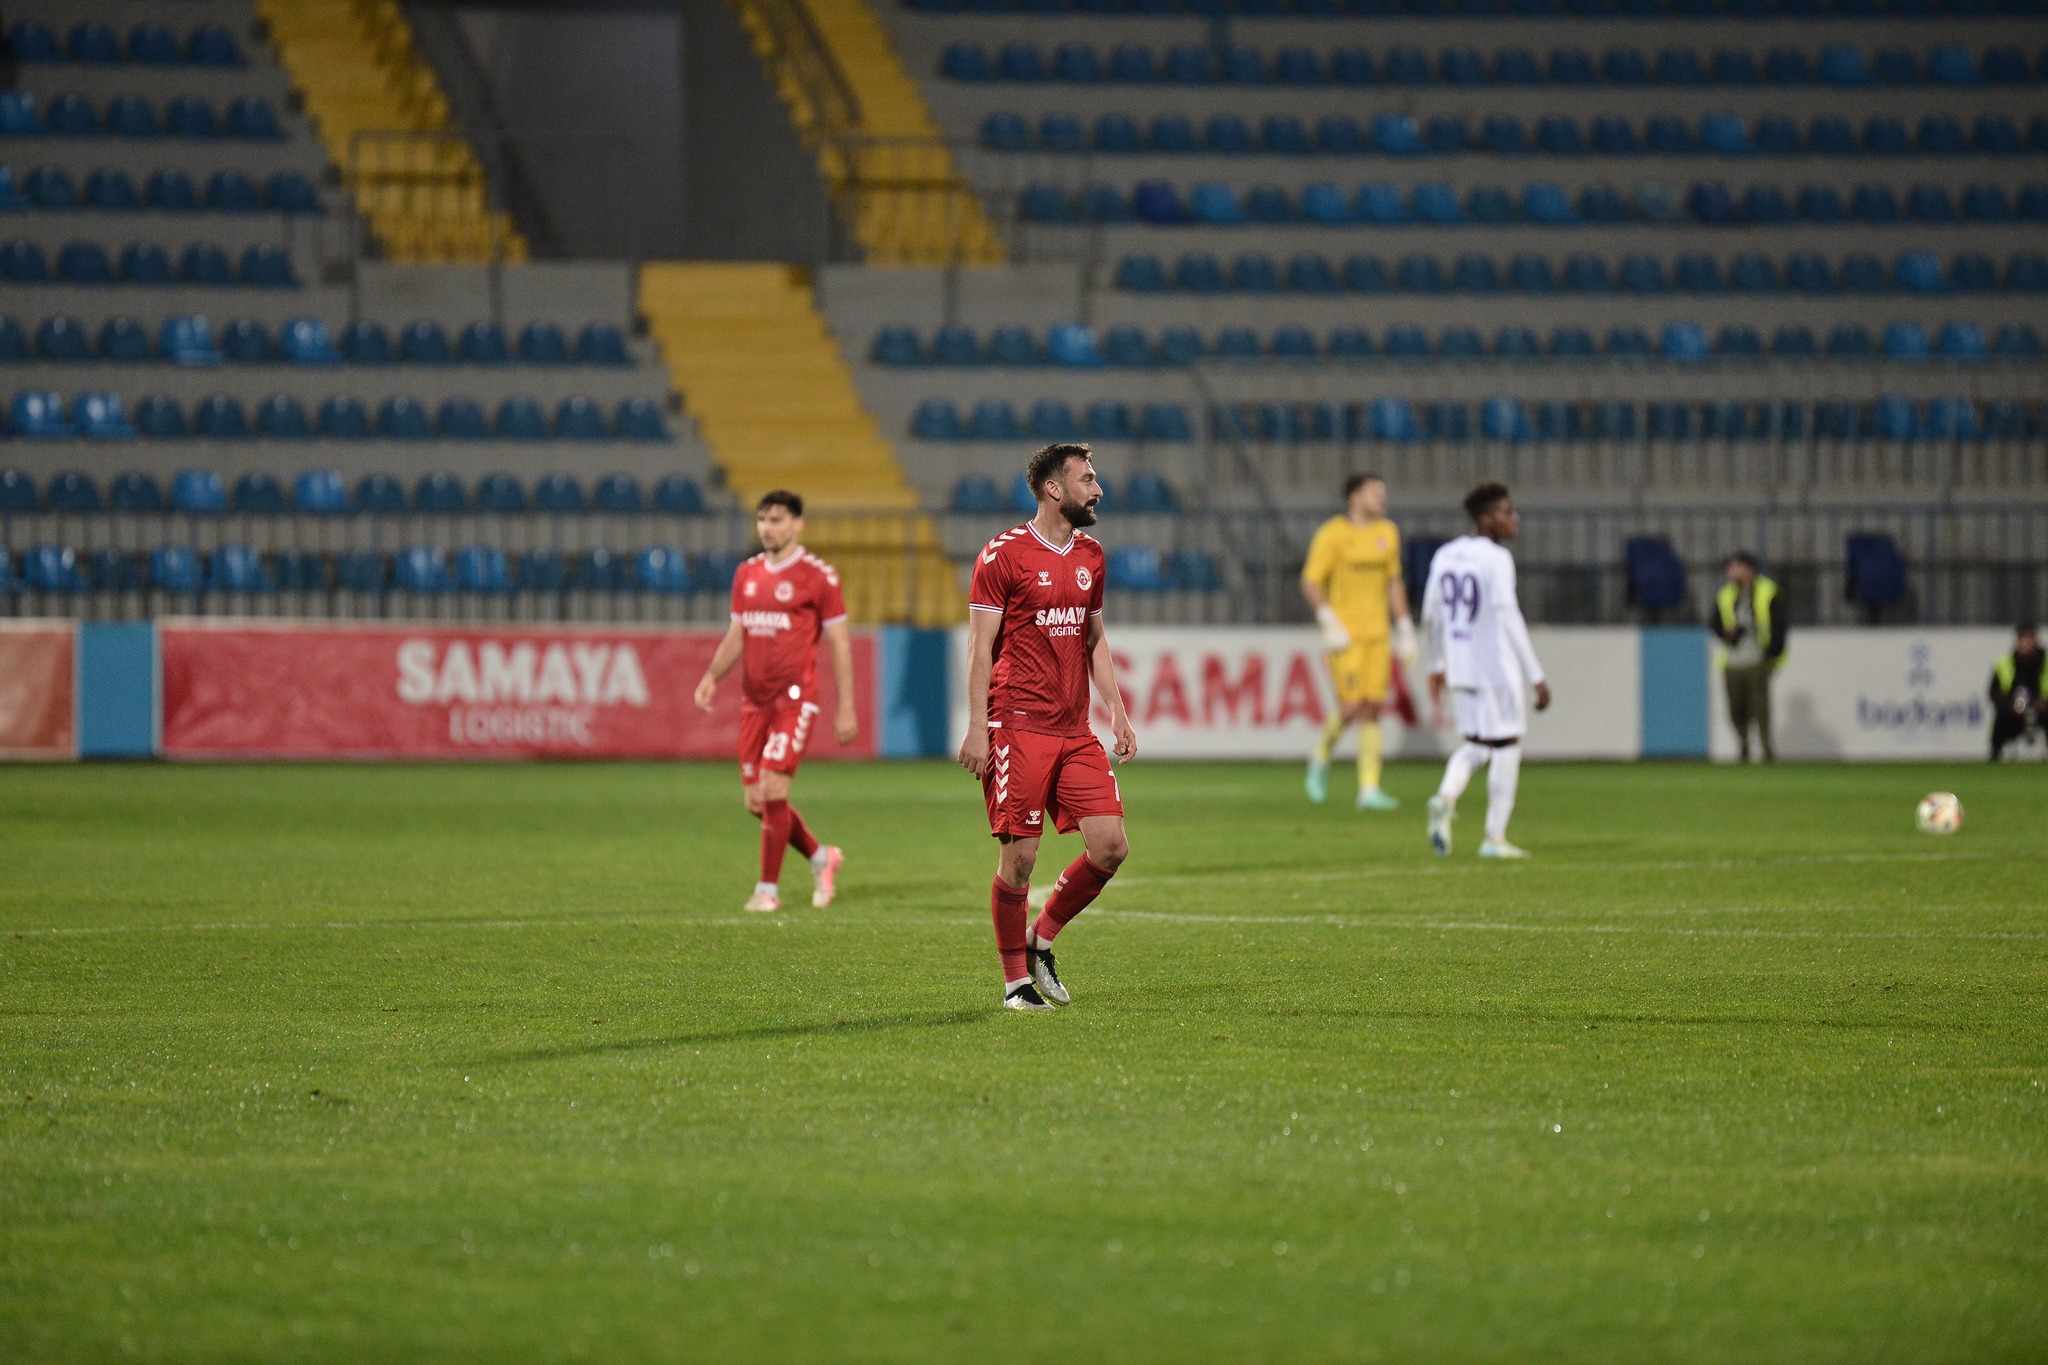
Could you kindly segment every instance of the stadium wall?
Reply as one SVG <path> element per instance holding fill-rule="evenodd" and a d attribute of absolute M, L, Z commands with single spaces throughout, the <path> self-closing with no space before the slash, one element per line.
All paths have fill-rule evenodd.
<path fill-rule="evenodd" d="M 342 759 L 729 758 L 735 746 L 738 692 L 728 684 L 713 716 L 697 713 L 688 695 L 718 639 L 716 630 L 318 623 L 198 620 L 138 624 L 0 620 L 0 759 Z M 1983 754 L 1990 718 L 1984 690 L 1992 662 L 2010 643 L 1997 628 L 1802 629 L 1774 686 L 1779 756 L 1797 761 L 1967 759 Z M 1120 673 L 1147 758 L 1294 759 L 1306 752 L 1333 701 L 1313 633 L 1297 627 L 1135 627 L 1115 632 Z M 1531 718 L 1527 750 L 1536 759 L 1734 758 L 1710 637 L 1699 628 L 1536 628 L 1531 632 L 1556 692 L 1554 707 Z M 854 747 L 817 743 L 811 758 L 946 756 L 963 733 L 966 632 L 890 628 L 855 632 L 856 682 L 865 731 Z M 1403 759 L 1441 757 L 1453 738 L 1422 696 L 1396 695 L 1388 752 Z"/>

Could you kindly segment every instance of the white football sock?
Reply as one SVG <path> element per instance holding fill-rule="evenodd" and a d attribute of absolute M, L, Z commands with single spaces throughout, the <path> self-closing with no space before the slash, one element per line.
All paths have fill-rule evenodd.
<path fill-rule="evenodd" d="M 757 882 L 754 894 L 779 898 L 779 885 L 775 882 Z"/>
<path fill-rule="evenodd" d="M 826 866 L 828 859 L 828 846 L 820 844 L 818 848 L 810 855 L 808 860 L 814 872 L 821 870 Z"/>
<path fill-rule="evenodd" d="M 1488 803 L 1485 824 L 1486 839 L 1490 841 L 1503 840 L 1515 803 L 1522 756 L 1519 744 L 1509 744 L 1495 750 L 1488 780 Z"/>
<path fill-rule="evenodd" d="M 1475 770 L 1487 764 L 1494 751 L 1486 746 L 1463 741 L 1453 752 L 1448 761 L 1437 793 L 1454 805 L 1465 790 Z"/>

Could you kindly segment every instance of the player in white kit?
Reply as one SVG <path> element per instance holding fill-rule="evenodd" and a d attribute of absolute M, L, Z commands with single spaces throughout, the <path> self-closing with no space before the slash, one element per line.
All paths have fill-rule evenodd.
<path fill-rule="evenodd" d="M 1547 709 L 1551 695 L 1518 604 L 1514 560 L 1504 544 L 1517 534 L 1519 519 L 1504 483 L 1481 483 L 1463 501 L 1474 526 L 1473 533 L 1446 543 L 1433 556 L 1423 596 L 1424 628 L 1429 637 L 1431 697 L 1439 707 L 1448 689 L 1462 742 L 1450 757 L 1440 787 L 1427 806 L 1430 845 L 1440 855 L 1449 855 L 1456 804 L 1476 769 L 1490 765 L 1485 837 L 1478 851 L 1482 858 L 1527 858 L 1527 852 L 1506 841 L 1506 829 L 1514 806 L 1525 730 L 1524 687 L 1533 687 L 1536 710 Z"/>

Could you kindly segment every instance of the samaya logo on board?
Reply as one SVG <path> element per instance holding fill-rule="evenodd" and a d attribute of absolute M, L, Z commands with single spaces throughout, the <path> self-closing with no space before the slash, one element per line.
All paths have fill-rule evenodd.
<path fill-rule="evenodd" d="M 643 668 L 633 644 L 622 642 L 553 642 L 542 648 L 530 642 L 452 641 L 444 649 L 433 640 L 413 639 L 402 642 L 396 653 L 398 698 L 413 706 L 460 704 L 472 705 L 649 706 L 650 696 Z"/>

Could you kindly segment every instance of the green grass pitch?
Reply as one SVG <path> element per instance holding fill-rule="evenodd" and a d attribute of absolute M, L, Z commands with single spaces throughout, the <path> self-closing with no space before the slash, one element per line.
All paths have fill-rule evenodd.
<path fill-rule="evenodd" d="M 1435 769 L 1394 768 L 1398 816 L 1305 805 L 1297 767 L 1140 762 L 1122 771 L 1134 853 L 1122 876 L 1060 942 L 1075 1005 L 1053 1018 L 1002 1014 L 986 901 L 994 854 L 972 780 L 948 765 L 811 765 L 797 782 L 798 806 L 849 855 L 840 905 L 814 913 L 799 861 L 776 919 L 737 912 L 753 881 L 754 837 L 728 766 L 0 768 L 0 1360 L 709 1361 L 2038 1361 L 2048 1356 L 2048 922 L 2038 768 L 1531 766 L 1513 833 L 1538 857 L 1513 867 L 1473 859 L 1484 784 L 1467 795 L 1457 857 L 1432 859 L 1419 828 Z M 1963 795 L 1967 827 L 1946 840 L 1913 831 L 1913 801 L 1937 786 Z M 1041 886 L 1077 851 L 1064 838 L 1044 850 Z"/>

